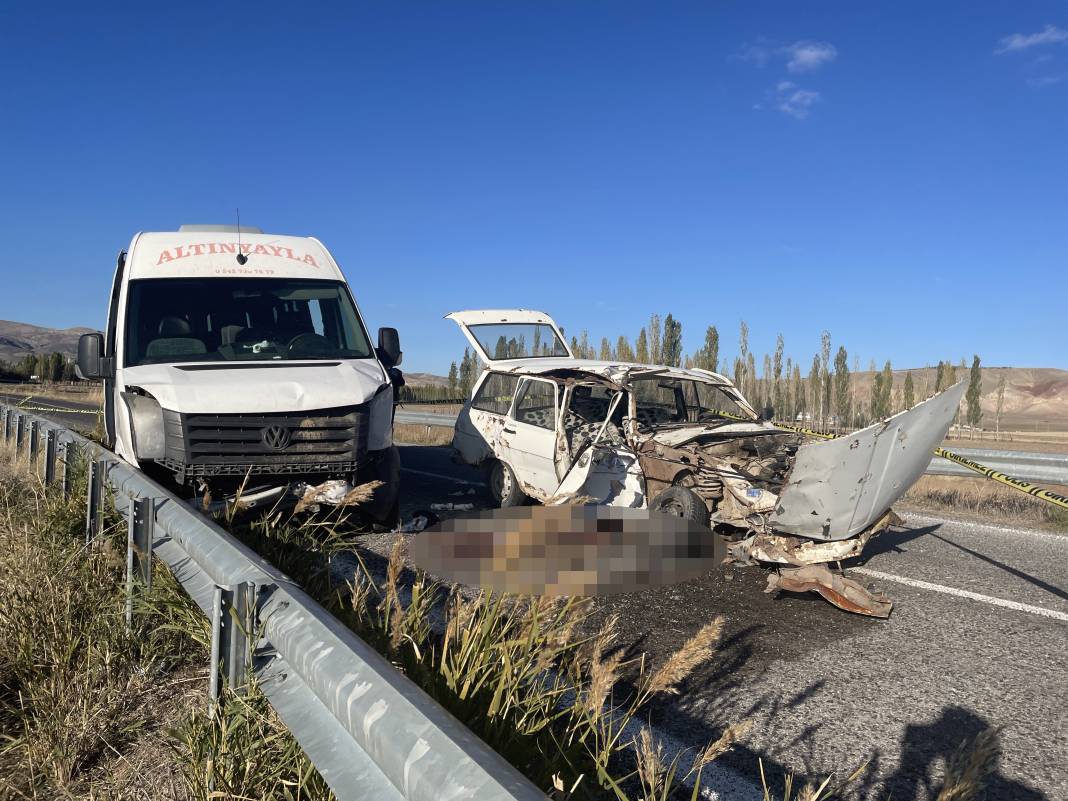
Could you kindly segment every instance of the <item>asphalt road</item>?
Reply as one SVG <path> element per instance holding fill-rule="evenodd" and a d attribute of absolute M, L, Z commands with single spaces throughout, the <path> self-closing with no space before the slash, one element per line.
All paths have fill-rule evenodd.
<path fill-rule="evenodd" d="M 988 785 L 987 800 L 1068 798 L 1068 536 L 905 513 L 907 525 L 877 537 L 863 559 L 848 567 L 873 572 L 854 576 L 885 591 L 896 603 L 891 619 L 882 621 L 845 614 L 814 595 L 766 595 L 764 572 L 757 568 L 722 569 L 686 584 L 597 600 L 594 622 L 615 612 L 634 648 L 646 651 L 655 664 L 667 657 L 714 615 L 724 614 L 728 625 L 719 656 L 694 676 L 677 700 L 656 709 L 652 722 L 676 743 L 700 748 L 728 723 L 748 718 L 755 724 L 744 745 L 723 759 L 724 799 L 751 795 L 730 782 L 732 773 L 758 782 L 758 756 L 771 778 L 789 770 L 803 776 L 847 775 L 870 757 L 871 763 L 856 785 L 858 798 L 930 799 L 948 755 L 965 739 L 988 727 L 998 727 L 1002 758 Z M 478 472 L 451 464 L 448 449 L 413 446 L 402 449 L 405 514 L 434 501 L 485 503 Z"/>
<path fill-rule="evenodd" d="M 658 665 L 713 616 L 723 614 L 728 624 L 719 655 L 694 675 L 678 698 L 655 709 L 651 721 L 675 746 L 702 747 L 728 723 L 750 718 L 755 725 L 743 744 L 721 760 L 710 784 L 726 798 L 757 798 L 758 757 L 774 783 L 787 771 L 806 777 L 847 774 L 871 759 L 857 786 L 856 798 L 931 799 L 946 760 L 962 740 L 995 726 L 1003 756 L 986 789 L 989 801 L 1068 798 L 1068 536 L 905 513 L 908 523 L 873 540 L 864 558 L 846 566 L 895 600 L 892 618 L 882 622 L 843 613 L 814 595 L 765 595 L 765 574 L 759 568 L 721 569 L 686 584 L 597 600 L 593 624 L 610 614 L 619 614 L 626 639 Z M 403 516 L 436 502 L 487 504 L 479 472 L 452 464 L 448 448 L 403 447 Z M 92 426 L 90 415 L 48 413 L 64 423 Z M 393 534 L 365 542 L 374 551 L 387 553 Z M 41 401 L 52 408 L 78 408 L 76 403 Z"/>
<path fill-rule="evenodd" d="M 91 404 L 45 398 L 38 398 L 21 394 L 0 393 L 0 402 L 12 405 L 20 405 L 35 413 L 61 423 L 69 428 L 83 432 L 91 430 L 96 424 L 97 414 L 100 409 L 99 404 Z M 37 411 L 41 407 L 50 411 Z"/>

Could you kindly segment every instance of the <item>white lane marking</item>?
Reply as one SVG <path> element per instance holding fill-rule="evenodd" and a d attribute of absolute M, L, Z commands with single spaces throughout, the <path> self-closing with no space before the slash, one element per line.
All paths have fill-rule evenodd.
<path fill-rule="evenodd" d="M 1046 608 L 998 598 L 960 589 L 914 579 L 907 578 L 866 568 L 857 567 L 851 569 L 851 573 L 857 573 L 883 580 L 894 582 L 921 589 L 929 590 L 968 599 L 987 603 L 991 605 L 1055 619 L 1068 622 L 1068 613 L 1052 610 Z"/>
<path fill-rule="evenodd" d="M 410 468 L 401 467 L 401 471 L 422 475 L 439 479 L 474 486 L 481 487 L 485 486 L 484 482 L 477 482 L 437 473 Z"/>
<path fill-rule="evenodd" d="M 906 527 L 914 521 L 921 521 L 955 525 L 967 528 L 983 529 L 992 533 L 1015 536 L 1022 535 L 1027 535 L 1033 538 L 1050 541 L 1055 541 L 1061 544 L 1068 544 L 1068 535 L 1059 533 L 998 525 L 962 518 L 949 518 L 926 515 L 906 511 L 902 513 L 906 516 Z"/>

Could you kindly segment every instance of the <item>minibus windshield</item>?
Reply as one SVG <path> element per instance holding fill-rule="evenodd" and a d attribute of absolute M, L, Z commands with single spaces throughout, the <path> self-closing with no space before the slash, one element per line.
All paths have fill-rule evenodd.
<path fill-rule="evenodd" d="M 178 278 L 132 280 L 128 288 L 124 366 L 195 361 L 256 361 L 352 359 L 372 358 L 373 351 L 346 287 L 342 282 L 276 278 Z"/>

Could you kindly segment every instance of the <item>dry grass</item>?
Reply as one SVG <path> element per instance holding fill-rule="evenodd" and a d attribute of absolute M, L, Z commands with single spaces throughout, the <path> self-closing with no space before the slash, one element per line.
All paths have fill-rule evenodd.
<path fill-rule="evenodd" d="M 906 504 L 921 509 L 959 514 L 1018 525 L 1030 525 L 1068 531 L 1068 511 L 1051 504 L 984 478 L 941 476 L 923 476 L 908 492 L 904 499 Z M 1049 487 L 1060 494 L 1068 494 L 1068 489 L 1061 487 Z"/>
<path fill-rule="evenodd" d="M 209 708 L 207 696 L 209 623 L 164 565 L 155 564 L 152 591 L 135 596 L 134 628 L 124 626 L 126 524 L 110 513 L 98 545 L 87 549 L 83 541 L 85 471 L 81 465 L 71 502 L 64 502 L 57 492 L 46 490 L 32 474 L 7 467 L 12 449 L 0 447 L 0 799 L 63 798 L 72 801 L 106 799 L 139 801 L 240 798 L 325 801 L 332 797 L 313 766 L 253 683 L 241 696 L 225 688 L 220 704 Z"/>
<path fill-rule="evenodd" d="M 998 730 L 992 728 L 980 732 L 971 742 L 965 741 L 948 761 L 943 785 L 935 801 L 968 801 L 980 797 L 986 777 L 996 771 L 1000 755 L 1000 745 L 998 739 Z"/>
<path fill-rule="evenodd" d="M 0 798 L 186 798 L 185 785 L 169 748 L 166 729 L 184 717 L 190 704 L 202 701 L 206 673 L 189 659 L 188 639 L 177 631 L 149 625 L 139 616 L 132 631 L 125 630 L 125 527 L 108 527 L 98 547 L 86 549 L 80 541 L 84 516 L 79 492 L 67 503 L 23 472 L 17 474 L 5 467 L 0 475 L 0 739 Z"/>
<path fill-rule="evenodd" d="M 640 753 L 630 733 L 655 698 L 668 696 L 702 664 L 713 657 L 723 622 L 717 619 L 697 633 L 666 665 L 650 676 L 644 657 L 628 660 L 618 642 L 617 623 L 610 620 L 594 636 L 579 636 L 591 607 L 587 600 L 513 597 L 443 587 L 406 568 L 404 539 L 395 540 L 381 585 L 365 570 L 343 587 L 331 586 L 326 563 L 329 554 L 351 547 L 339 531 L 320 520 L 313 528 L 273 516 L 264 517 L 235 533 L 302 584 L 309 592 L 539 787 L 561 799 L 624 799 L 641 797 Z M 748 729 L 736 726 L 700 752 L 706 764 L 725 752 Z M 681 790 L 682 780 L 672 767 L 658 778 L 662 798 Z"/>
<path fill-rule="evenodd" d="M 1036 433 L 1030 432 L 1025 436 L 1018 433 L 1003 433 L 1001 438 L 996 440 L 991 436 L 985 436 L 981 439 L 964 437 L 960 438 L 947 437 L 941 446 L 950 451 L 975 448 L 1025 452 L 1068 453 L 1068 439 L 1063 432 Z"/>
<path fill-rule="evenodd" d="M 403 424 L 397 423 L 394 427 L 393 437 L 396 442 L 418 445 L 444 446 L 451 445 L 454 431 L 451 427 L 437 426 L 429 426 L 414 424 Z"/>
<path fill-rule="evenodd" d="M 240 693 L 227 689 L 222 692 L 219 705 L 207 711 L 196 710 L 174 733 L 181 772 L 188 797 L 194 801 L 220 801 L 224 799 L 254 799 L 268 801 L 329 801 L 333 796 L 326 784 L 257 686 L 254 677 L 249 676 L 249 685 Z"/>
<path fill-rule="evenodd" d="M 51 399 L 98 405 L 103 405 L 103 386 L 95 383 L 78 389 L 62 385 L 26 384 L 0 385 L 0 391 L 22 396 L 31 397 L 36 400 Z"/>
<path fill-rule="evenodd" d="M 461 404 L 449 404 L 445 403 L 423 404 L 402 403 L 398 405 L 398 410 L 427 413 L 448 414 L 458 414 L 464 406 Z"/>

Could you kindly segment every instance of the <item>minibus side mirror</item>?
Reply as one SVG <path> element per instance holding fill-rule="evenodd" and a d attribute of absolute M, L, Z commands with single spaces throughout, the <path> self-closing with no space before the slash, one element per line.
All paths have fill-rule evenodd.
<path fill-rule="evenodd" d="M 80 336 L 78 344 L 77 371 L 82 379 L 109 379 L 114 377 L 113 360 L 103 356 L 104 343 L 102 333 L 88 333 Z"/>
<path fill-rule="evenodd" d="M 378 339 L 377 356 L 387 368 L 400 366 L 403 355 L 400 346 L 399 335 L 396 329 L 391 327 L 381 327 L 378 331 Z"/>

